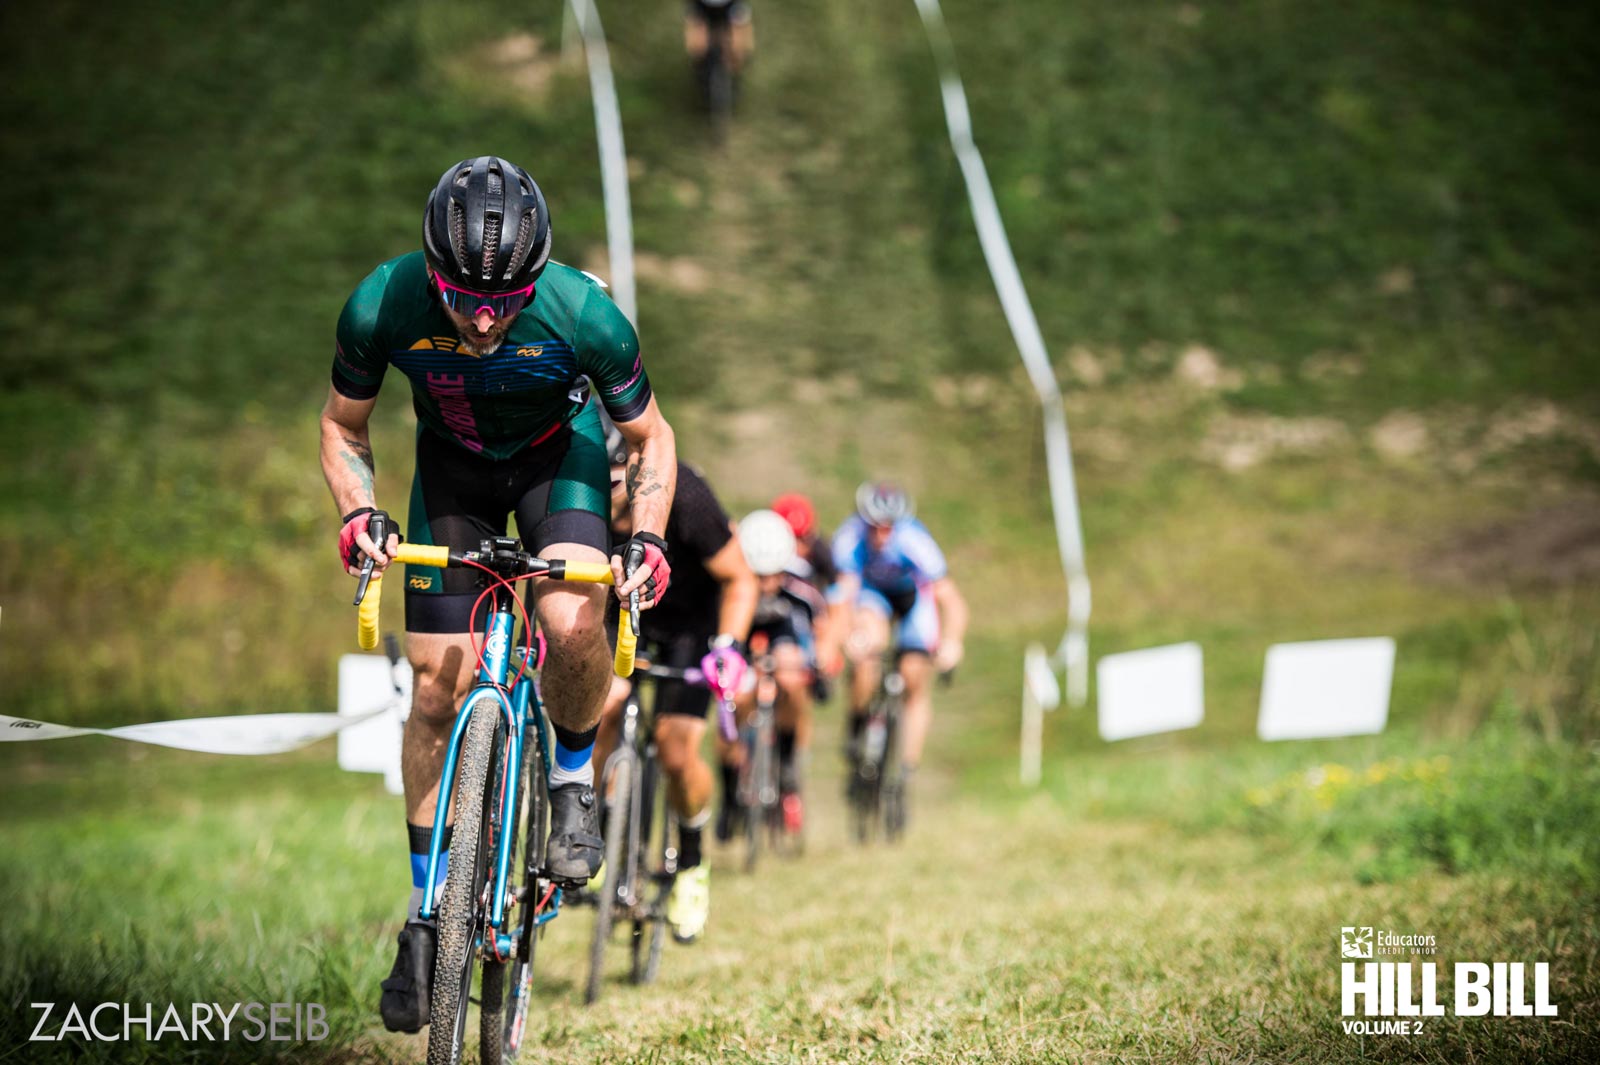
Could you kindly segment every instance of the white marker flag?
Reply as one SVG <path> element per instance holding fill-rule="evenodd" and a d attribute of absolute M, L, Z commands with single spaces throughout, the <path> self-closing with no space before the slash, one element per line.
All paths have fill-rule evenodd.
<path fill-rule="evenodd" d="M 130 725 L 107 729 L 67 726 L 0 714 L 0 742 L 35 741 L 95 734 L 131 741 L 197 752 L 236 755 L 262 755 L 283 753 L 309 745 L 385 711 L 379 710 L 365 715 L 344 717 L 328 713 L 287 713 L 184 719 Z"/>

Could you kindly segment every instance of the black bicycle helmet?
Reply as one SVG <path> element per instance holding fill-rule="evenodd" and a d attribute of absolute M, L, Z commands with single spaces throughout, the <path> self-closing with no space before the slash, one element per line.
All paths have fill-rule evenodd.
<path fill-rule="evenodd" d="M 482 156 L 462 161 L 446 170 L 429 196 L 424 221 L 424 248 L 429 263 L 447 282 L 476 291 L 513 292 L 533 284 L 548 264 L 551 248 L 551 227 L 543 194 L 527 172 L 502 157 Z"/>

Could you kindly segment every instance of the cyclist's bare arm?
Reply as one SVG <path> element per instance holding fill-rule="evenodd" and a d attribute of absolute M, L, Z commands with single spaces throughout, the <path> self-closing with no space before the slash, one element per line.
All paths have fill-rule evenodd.
<path fill-rule="evenodd" d="M 853 613 L 862 582 L 857 574 L 840 573 L 831 593 L 825 639 L 819 639 L 819 662 L 828 674 L 837 674 L 842 667 L 842 648 L 853 627 Z"/>
<path fill-rule="evenodd" d="M 964 638 L 968 625 L 969 615 L 967 605 L 953 579 L 947 576 L 933 583 L 932 591 L 940 620 L 940 635 L 937 663 L 941 670 L 949 670 L 958 665 L 964 654 Z"/>
<path fill-rule="evenodd" d="M 625 477 L 625 485 L 630 506 L 632 530 L 662 536 L 666 528 L 676 488 L 677 458 L 673 431 L 660 412 L 657 402 L 653 396 L 644 411 L 637 418 L 616 424 L 628 449 Z M 618 595 L 625 598 L 648 578 L 648 573 L 636 573 L 634 578 L 625 581 L 618 575 Z"/>
<path fill-rule="evenodd" d="M 357 400 L 342 395 L 331 387 L 320 420 L 321 439 L 320 454 L 323 473 L 340 514 L 345 515 L 364 507 L 374 507 L 374 463 L 367 424 L 377 399 Z M 388 560 L 363 533 L 357 540 L 358 545 L 386 567 Z M 399 539 L 391 535 L 388 549 L 392 549 Z"/>
<path fill-rule="evenodd" d="M 759 580 L 749 566 L 736 535 L 704 563 L 706 570 L 722 586 L 719 610 L 719 633 L 734 636 L 742 642 L 747 641 L 759 598 Z"/>

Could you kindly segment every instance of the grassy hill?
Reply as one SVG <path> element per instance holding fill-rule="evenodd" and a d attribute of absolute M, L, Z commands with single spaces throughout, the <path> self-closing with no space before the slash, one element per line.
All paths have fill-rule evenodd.
<path fill-rule="evenodd" d="M 1019 647 L 1058 636 L 1065 618 L 1044 499 L 1038 420 L 977 249 L 913 5 L 761 4 L 758 55 L 729 144 L 715 150 L 693 108 L 674 6 L 609 0 L 604 6 L 630 149 L 645 357 L 683 450 L 738 508 L 804 488 L 837 520 L 861 475 L 890 472 L 910 482 L 975 608 L 972 661 L 942 709 L 929 816 L 994 839 L 992 852 L 954 855 L 964 878 L 991 861 L 1005 870 L 971 940 L 1001 971 L 965 959 L 961 932 L 910 925 L 912 977 L 859 942 L 832 965 L 790 943 L 832 1022 L 786 1011 L 793 985 L 761 977 L 753 1028 L 724 984 L 760 899 L 735 895 L 723 941 L 675 993 L 712 996 L 703 1025 L 651 997 L 645 1033 L 676 1053 L 786 1060 L 813 1044 L 828 1059 L 1220 1056 L 1229 1045 L 1276 1057 L 1313 1031 L 1312 1057 L 1342 1056 L 1318 937 L 1356 909 L 1438 925 L 1466 952 L 1552 960 L 1575 1023 L 1536 1037 L 1550 1061 L 1594 1049 L 1600 651 L 1600 370 L 1593 349 L 1600 281 L 1594 13 L 1580 7 L 1241 4 L 947 5 L 981 146 L 1069 403 L 1095 597 L 1095 653 L 1196 638 L 1206 647 L 1207 725 L 1191 734 L 1108 748 L 1085 713 L 1051 718 L 1045 791 L 1030 798 L 1012 785 Z M 336 655 L 353 647 L 347 582 L 329 559 L 335 520 L 316 463 L 315 432 L 339 305 L 374 263 L 414 247 L 422 198 L 445 164 L 488 150 L 525 162 L 551 198 L 558 259 L 606 273 L 592 117 L 582 67 L 562 60 L 560 7 L 290 2 L 128 9 L 68 2 L 0 8 L 0 193 L 12 208 L 0 288 L 0 691 L 4 711 L 91 725 L 235 711 L 329 708 Z M 22 841 L 0 876 L 20 903 L 0 933 L 7 998 L 88 977 L 53 960 L 62 920 L 85 921 L 102 946 L 94 983 L 108 995 L 249 988 L 322 994 L 337 1005 L 341 1047 L 373 1052 L 366 989 L 383 974 L 388 901 L 339 902 L 391 877 L 399 814 L 354 780 L 327 780 L 325 752 L 248 767 L 81 741 L 0 752 Z M 1263 650 L 1275 640 L 1376 634 L 1400 641 L 1390 733 L 1375 739 L 1265 747 L 1251 741 Z M 292 867 L 331 884 L 314 958 L 287 961 L 306 914 L 288 904 L 251 940 L 253 902 Z M 410 478 L 411 417 L 402 380 L 387 383 L 374 429 L 381 498 L 398 507 Z M 1244 977 L 1197 976 L 1214 945 L 1181 910 L 1198 875 L 1210 923 L 1239 933 L 1267 922 L 1284 947 L 1238 947 Z M 555 1052 L 627 1059 L 625 1005 L 550 1020 Z M 1438 1043 L 1366 1051 L 1419 1060 L 1509 1056 L 1524 1036 L 1461 1025 Z M 199 844 L 243 823 L 280 854 L 187 881 Z M 835 847 L 777 890 L 796 907 L 821 885 L 873 876 L 859 857 Z M 848 901 L 840 925 L 857 933 L 935 902 L 876 888 Z M 152 897 L 133 919 L 108 859 L 152 868 Z M 932 826 L 918 849 L 882 861 L 909 879 L 941 876 Z M 1024 912 L 1044 922 L 1036 951 L 1006 954 Z M 61 852 L 80 882 L 68 905 L 48 898 Z M 1111 891 L 1117 884 L 1164 900 L 1149 919 Z M 1060 882 L 1083 886 L 1082 909 L 1040 898 Z M 1112 991 L 1161 976 L 1163 990 L 1110 1003 Z M 340 837 L 307 838 L 351 806 Z M 1262 1018 L 1196 1036 L 1219 1015 Z M 931 1035 L 953 1001 L 950 1040 Z M 214 907 L 191 929 L 202 886 Z M 1269 1002 L 1274 973 L 1294 992 Z M 151 946 L 152 925 L 183 930 Z"/>

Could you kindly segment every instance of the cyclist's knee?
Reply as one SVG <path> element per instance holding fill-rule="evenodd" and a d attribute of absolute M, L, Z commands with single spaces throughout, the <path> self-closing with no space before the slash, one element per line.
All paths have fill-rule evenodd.
<path fill-rule="evenodd" d="M 602 721 L 603 727 L 614 727 L 621 714 L 629 692 L 629 685 L 627 681 L 619 677 L 612 677 L 606 695 L 602 710 Z"/>
<path fill-rule="evenodd" d="M 567 647 L 604 640 L 604 612 L 608 590 L 602 586 L 567 584 L 558 588 L 552 588 L 541 593 L 537 607 L 540 624 L 549 642 Z"/>
<path fill-rule="evenodd" d="M 682 773 L 699 760 L 700 739 L 704 730 L 704 722 L 684 715 L 664 715 L 657 723 L 656 734 L 658 759 L 665 773 L 676 776 Z"/>
<path fill-rule="evenodd" d="M 470 658 L 470 641 L 466 635 L 424 634 L 408 634 L 408 650 L 413 672 L 412 714 L 428 724 L 436 726 L 453 720 L 457 706 L 471 686 L 474 670 Z"/>

